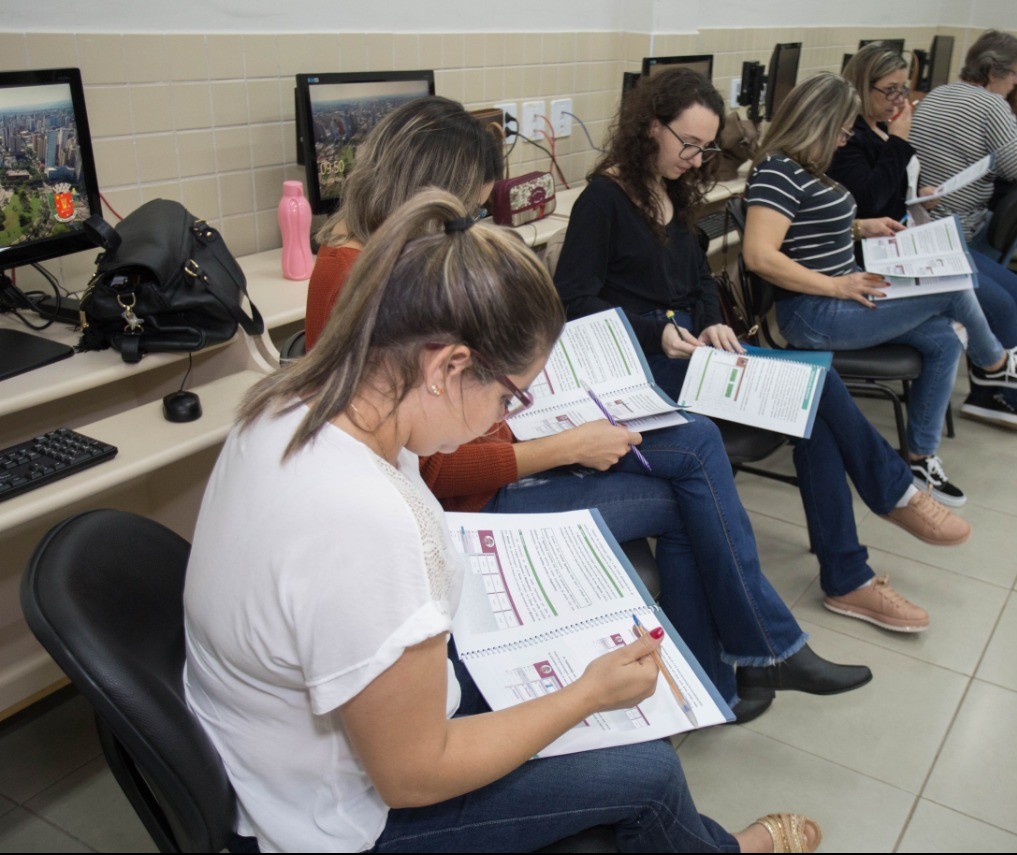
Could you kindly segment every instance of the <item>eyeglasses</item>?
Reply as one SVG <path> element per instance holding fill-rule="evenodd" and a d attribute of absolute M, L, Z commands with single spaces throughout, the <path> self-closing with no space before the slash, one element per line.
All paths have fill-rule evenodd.
<path fill-rule="evenodd" d="M 853 129 L 849 129 L 841 128 L 839 135 L 840 140 L 846 143 L 855 135 L 855 131 Z"/>
<path fill-rule="evenodd" d="M 875 86 L 870 86 L 872 90 L 879 92 L 885 96 L 890 102 L 907 98 L 911 91 L 909 87 L 901 87 L 893 86 L 886 89 L 882 89 Z"/>
<path fill-rule="evenodd" d="M 521 389 L 505 375 L 496 375 L 495 380 L 515 396 L 506 404 L 502 419 L 507 419 L 530 408 L 534 402 L 534 398 L 529 391 Z M 476 350 L 471 348 L 471 352 L 476 361 L 488 369 L 492 368 L 490 362 Z"/>
<path fill-rule="evenodd" d="M 662 125 L 682 144 L 682 148 L 679 153 L 679 157 L 684 160 L 692 160 L 698 155 L 702 155 L 701 163 L 705 164 L 722 150 L 717 146 L 705 147 L 688 143 L 681 137 L 668 125 Z"/>

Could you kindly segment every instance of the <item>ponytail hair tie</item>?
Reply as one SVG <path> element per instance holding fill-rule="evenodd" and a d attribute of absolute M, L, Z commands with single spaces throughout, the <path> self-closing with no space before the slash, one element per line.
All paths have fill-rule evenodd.
<path fill-rule="evenodd" d="M 446 234 L 451 234 L 455 232 L 465 232 L 473 226 L 477 220 L 471 216 L 467 215 L 446 221 L 444 227 Z"/>

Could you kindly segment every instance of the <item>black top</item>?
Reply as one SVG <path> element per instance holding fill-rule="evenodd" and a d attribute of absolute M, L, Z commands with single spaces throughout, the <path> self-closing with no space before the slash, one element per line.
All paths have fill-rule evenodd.
<path fill-rule="evenodd" d="M 907 141 L 892 135 L 885 141 L 874 132 L 860 115 L 853 126 L 854 135 L 845 146 L 837 149 L 827 175 L 842 184 L 854 197 L 858 208 L 856 216 L 861 219 L 889 216 L 898 221 L 906 214 L 907 178 L 907 166 L 916 151 Z M 881 125 L 885 133 L 887 127 Z"/>
<path fill-rule="evenodd" d="M 716 285 L 696 236 L 681 223 L 678 215 L 666 226 L 667 244 L 661 244 L 621 186 L 606 176 L 594 176 L 574 204 L 554 279 L 570 320 L 619 306 L 626 314 L 645 353 L 663 354 L 661 339 L 667 321 L 643 316 L 654 310 L 690 311 L 694 320 L 694 334 L 711 325 L 724 322 Z"/>

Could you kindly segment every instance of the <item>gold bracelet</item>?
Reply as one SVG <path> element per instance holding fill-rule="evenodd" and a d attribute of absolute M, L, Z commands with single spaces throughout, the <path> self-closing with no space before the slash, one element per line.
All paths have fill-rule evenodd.
<path fill-rule="evenodd" d="M 861 241 L 862 237 L 860 222 L 859 220 L 853 220 L 851 227 L 852 240 L 855 242 Z"/>

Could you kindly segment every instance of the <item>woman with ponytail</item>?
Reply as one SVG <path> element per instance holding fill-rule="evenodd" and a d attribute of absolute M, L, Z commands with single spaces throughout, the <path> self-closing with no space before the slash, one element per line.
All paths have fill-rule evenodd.
<path fill-rule="evenodd" d="M 598 711 L 631 707 L 654 691 L 658 675 L 650 654 L 660 642 L 647 637 L 594 661 L 580 678 L 561 691 L 495 713 L 487 710 L 465 671 L 449 663 L 446 645 L 463 572 L 445 531 L 441 509 L 418 475 L 418 456 L 453 450 L 504 417 L 509 402 L 540 371 L 565 318 L 553 287 L 537 257 L 505 231 L 475 225 L 463 203 L 445 192 L 426 191 L 396 210 L 364 249 L 325 333 L 309 355 L 254 386 L 213 470 L 198 519 L 185 590 L 187 660 L 184 677 L 189 703 L 219 750 L 239 799 L 239 832 L 265 851 L 518 851 L 534 849 L 593 826 L 612 825 L 620 851 L 772 851 L 776 845 L 813 849 L 821 836 L 815 823 L 800 816 L 773 814 L 734 836 L 696 812 L 675 752 L 667 740 L 526 762 L 547 744 Z"/>

